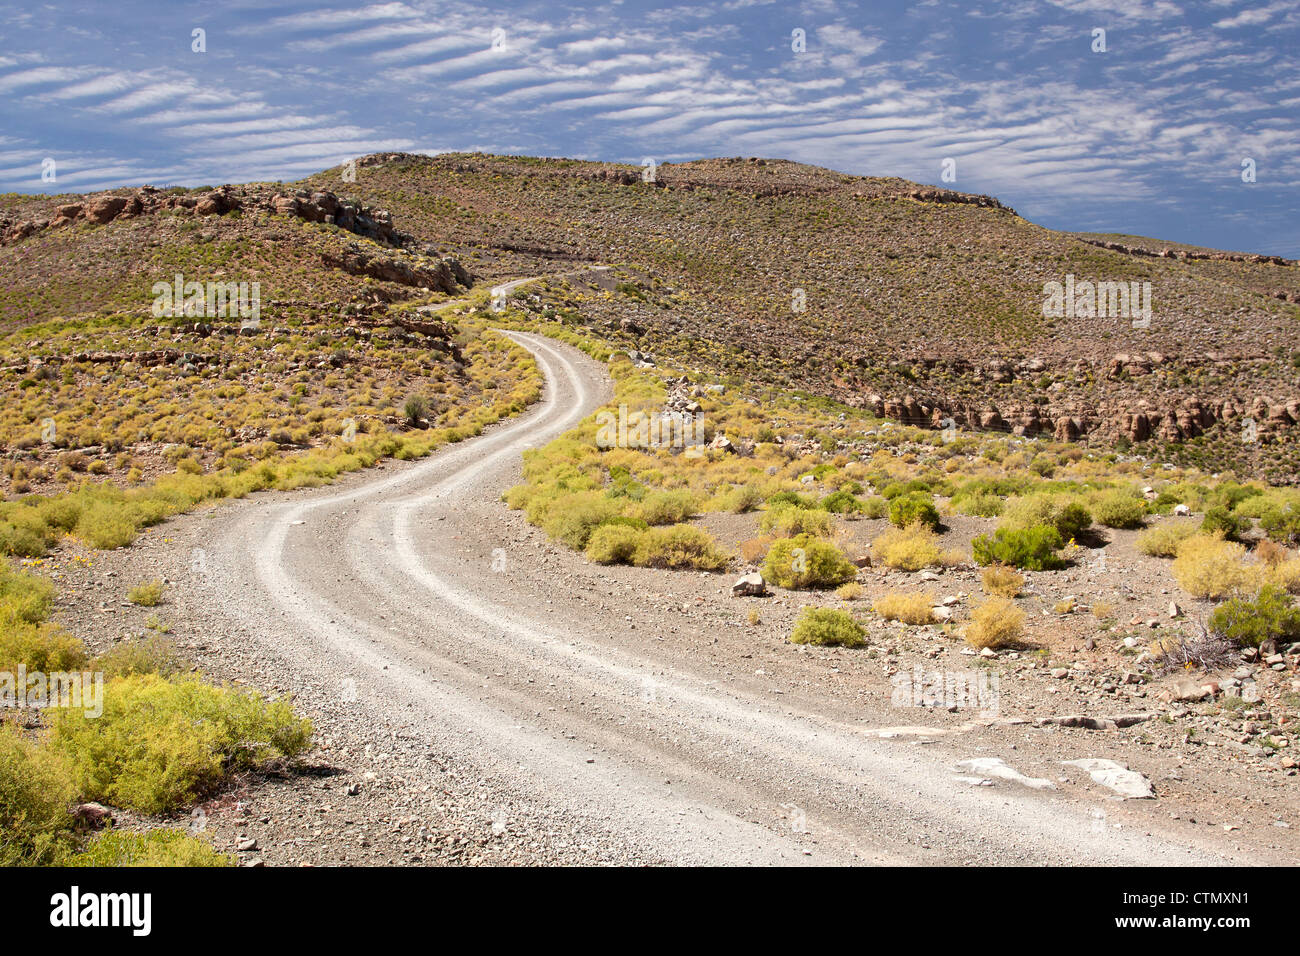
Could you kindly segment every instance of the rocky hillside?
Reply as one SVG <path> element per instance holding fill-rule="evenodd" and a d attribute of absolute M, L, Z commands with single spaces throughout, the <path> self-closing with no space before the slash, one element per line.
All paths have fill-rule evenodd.
<path fill-rule="evenodd" d="M 992 198 L 764 159 L 721 159 L 657 166 L 649 183 L 637 167 L 530 158 L 448 155 L 432 158 L 390 154 L 366 158 L 350 188 L 365 201 L 383 206 L 422 240 L 455 250 L 492 279 L 591 260 L 624 263 L 672 293 L 673 307 L 634 307 L 625 329 L 629 347 L 684 359 L 723 375 L 763 379 L 837 397 L 905 421 L 1084 440 L 1294 481 L 1300 417 L 1300 267 L 1279 257 L 1234 254 L 1128 236 L 1066 234 L 1037 227 Z M 1078 281 L 1150 284 L 1150 320 L 1132 315 L 1052 317 L 1044 315 L 1045 285 Z M 309 180 L 314 188 L 340 188 L 335 170 Z"/>
<path fill-rule="evenodd" d="M 205 261 L 238 278 L 262 278 L 276 298 L 305 313 L 328 311 L 362 289 L 375 302 L 466 282 L 447 257 L 488 281 L 606 261 L 634 275 L 605 305 L 628 348 L 671 357 L 719 376 L 759 380 L 826 395 L 911 423 L 1051 436 L 1292 481 L 1300 472 L 1300 268 L 1283 258 L 1219 252 L 1130 236 L 1061 233 L 1035 226 L 993 198 L 763 159 L 718 159 L 641 168 L 564 160 L 453 154 L 432 157 L 382 153 L 359 160 L 353 179 L 340 167 L 289 187 L 263 185 L 160 193 L 146 189 L 85 198 L 17 199 L 0 204 L 0 267 L 17 279 L 4 291 L 3 320 L 10 325 L 73 311 L 141 309 L 150 282 Z M 1049 284 L 1121 283 L 1136 294 L 1149 287 L 1150 313 L 1090 314 L 1083 306 L 1053 317 L 1043 307 Z M 571 321 L 602 321 L 599 303 Z M 69 260 L 86 266 L 70 275 Z"/>

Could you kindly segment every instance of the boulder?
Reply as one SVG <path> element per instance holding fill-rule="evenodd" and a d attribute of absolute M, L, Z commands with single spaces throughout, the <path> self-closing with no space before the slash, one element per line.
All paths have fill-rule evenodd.
<path fill-rule="evenodd" d="M 731 587 L 732 595 L 736 597 L 757 596 L 764 596 L 768 594 L 766 583 L 760 573 L 754 572 L 743 575 Z"/>

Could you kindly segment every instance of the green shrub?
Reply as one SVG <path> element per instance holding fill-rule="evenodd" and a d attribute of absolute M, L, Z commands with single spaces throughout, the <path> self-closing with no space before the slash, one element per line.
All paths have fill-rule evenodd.
<path fill-rule="evenodd" d="M 697 512 L 699 505 L 695 497 L 689 492 L 683 489 L 653 491 L 644 497 L 637 512 L 639 518 L 649 525 L 676 524 L 689 518 Z"/>
<path fill-rule="evenodd" d="M 58 862 L 72 842 L 72 820 L 69 809 L 75 790 L 65 768 L 57 758 L 41 750 L 4 725 L 0 725 L 0 866 L 23 866 L 48 865 Z"/>
<path fill-rule="evenodd" d="M 0 627 L 14 623 L 29 624 L 39 623 L 48 617 L 54 597 L 54 587 L 48 580 L 37 575 L 16 573 L 10 570 L 5 562 L 0 562 Z"/>
<path fill-rule="evenodd" d="M 792 643 L 831 646 L 857 647 L 865 643 L 865 629 L 848 612 L 838 609 L 804 607 L 796 622 L 790 638 Z"/>
<path fill-rule="evenodd" d="M 673 525 L 675 526 L 647 528 L 642 534 L 633 557 L 633 563 L 642 567 L 669 568 L 690 568 L 713 571 L 720 570 L 728 564 L 730 556 L 718 546 L 712 536 L 706 530 L 690 525 Z"/>
<path fill-rule="evenodd" d="M 77 638 L 51 623 L 38 624 L 14 624 L 0 628 L 0 671 L 14 672 L 21 665 L 31 672 L 37 671 L 46 672 L 79 670 L 86 663 L 87 655 L 83 643 Z"/>
<path fill-rule="evenodd" d="M 1064 542 L 1075 539 L 1092 524 L 1093 516 L 1080 502 L 1058 495 L 1037 494 L 1015 498 L 1007 502 L 999 527 L 1009 530 L 1024 530 L 1043 525 L 1053 528 Z"/>
<path fill-rule="evenodd" d="M 993 536 L 981 535 L 972 541 L 973 556 L 978 565 L 1000 564 L 1035 571 L 1048 570 L 1063 567 L 1064 563 L 1056 553 L 1063 545 L 1060 535 L 1055 528 L 1047 525 L 1040 525 L 1022 529 L 997 528 Z"/>
<path fill-rule="evenodd" d="M 872 496 L 862 500 L 862 513 L 864 517 L 872 519 L 879 519 L 885 517 L 888 513 L 889 502 L 881 496 Z"/>
<path fill-rule="evenodd" d="M 1300 608 L 1293 605 L 1291 597 L 1283 588 L 1272 585 L 1264 585 L 1253 599 L 1237 598 L 1226 601 L 1215 609 L 1209 619 L 1208 626 L 1211 631 L 1241 646 L 1257 646 L 1267 640 L 1292 641 L 1300 639 Z"/>
<path fill-rule="evenodd" d="M 764 561 L 762 574 L 766 580 L 788 589 L 826 588 L 833 587 L 854 579 L 858 570 L 836 545 L 829 541 L 807 534 L 801 534 L 794 537 L 780 539 L 773 543 Z"/>
<path fill-rule="evenodd" d="M 932 529 L 938 529 L 940 522 L 939 515 L 935 507 L 933 497 L 924 492 L 910 492 L 894 497 L 889 503 L 889 521 L 898 528 L 905 528 L 918 523 L 922 524 Z"/>
<path fill-rule="evenodd" d="M 82 512 L 74 530 L 75 535 L 90 547 L 107 550 L 128 546 L 135 538 L 139 529 L 126 503 L 103 501 L 95 501 Z"/>
<path fill-rule="evenodd" d="M 738 514 L 754 510 L 763 502 L 762 492 L 753 485 L 747 484 L 735 487 L 721 497 L 722 507 L 727 511 Z"/>
<path fill-rule="evenodd" d="M 236 865 L 231 857 L 217 852 L 208 842 L 177 829 L 163 828 L 149 831 L 143 834 L 122 831 L 108 830 L 97 834 L 82 851 L 72 855 L 65 864 L 74 867 L 192 867 L 199 868 L 226 867 Z"/>
<path fill-rule="evenodd" d="M 164 586 L 160 580 L 155 579 L 150 581 L 137 584 L 128 590 L 127 597 L 129 602 L 138 606 L 147 607 L 157 606 L 161 601 Z"/>
<path fill-rule="evenodd" d="M 840 514 L 861 513 L 865 510 L 865 503 L 851 492 L 842 489 L 825 497 L 818 503 L 818 507 L 828 512 Z"/>
<path fill-rule="evenodd" d="M 818 509 L 806 509 L 783 505 L 764 511 L 760 519 L 760 531 L 780 537 L 792 537 L 799 534 L 829 535 L 831 527 L 831 520 L 828 512 Z"/>
<path fill-rule="evenodd" d="M 782 506 L 789 506 L 806 509 L 812 508 L 817 505 L 812 499 L 791 491 L 783 491 L 771 495 L 766 502 L 769 509 L 773 509 Z"/>
<path fill-rule="evenodd" d="M 296 717 L 287 701 L 269 701 L 254 693 L 212 686 L 193 679 L 168 680 L 155 675 L 139 675 L 112 680 L 105 685 L 102 716 L 92 719 L 79 709 L 60 709 L 50 731 L 48 747 L 66 760 L 78 789 L 85 797 L 153 814 L 176 810 L 223 783 L 232 772 L 258 767 L 275 758 L 296 756 L 308 749 L 311 733 L 310 721 Z"/>
<path fill-rule="evenodd" d="M 628 525 L 608 523 L 597 527 L 589 536 L 585 551 L 586 557 L 593 562 L 601 564 L 632 563 L 643 534 L 642 530 Z"/>
<path fill-rule="evenodd" d="M 407 398 L 403 405 L 403 415 L 409 425 L 415 427 L 419 425 L 428 412 L 428 403 L 422 396 L 414 395 Z"/>
<path fill-rule="evenodd" d="M 574 550 L 583 550 L 591 533 L 600 525 L 620 515 L 621 506 L 618 502 L 609 498 L 602 492 L 593 490 L 567 495 L 556 500 L 548 510 L 542 527 L 549 537 L 559 540 Z"/>
<path fill-rule="evenodd" d="M 1145 503 L 1140 499 L 1122 491 L 1113 491 L 1099 496 L 1093 506 L 1093 516 L 1096 521 L 1110 528 L 1129 529 L 1142 527 L 1147 512 Z"/>
<path fill-rule="evenodd" d="M 1300 545 L 1300 506 L 1292 504 L 1285 509 L 1278 507 L 1268 509 L 1260 516 L 1260 526 L 1269 538 L 1283 545 Z"/>
<path fill-rule="evenodd" d="M 1251 523 L 1249 519 L 1236 516 L 1225 505 L 1216 505 L 1206 511 L 1201 526 L 1201 531 L 1208 534 L 1217 535 L 1230 540 L 1235 540 L 1251 529 Z"/>

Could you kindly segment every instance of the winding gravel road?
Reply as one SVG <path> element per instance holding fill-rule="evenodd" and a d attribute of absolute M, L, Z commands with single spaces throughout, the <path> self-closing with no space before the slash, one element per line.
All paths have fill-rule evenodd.
<path fill-rule="evenodd" d="M 959 760 L 990 755 L 969 740 L 890 737 L 871 732 L 899 722 L 885 698 L 856 713 L 781 699 L 717 677 L 717 669 L 662 635 L 631 624 L 639 596 L 614 588 L 584 597 L 536 546 L 523 547 L 521 519 L 500 502 L 501 491 L 518 481 L 521 455 L 576 424 L 613 394 L 606 370 L 576 350 L 536 335 L 510 333 L 535 356 L 547 379 L 545 398 L 520 417 L 417 463 L 390 463 L 329 488 L 265 497 L 213 513 L 204 522 L 202 546 L 219 556 L 202 586 L 242 641 L 254 642 L 314 679 L 304 684 L 308 708 L 350 708 L 356 728 L 399 714 L 409 733 L 482 770 L 489 805 L 546 805 L 551 825 L 634 848 L 638 859 L 679 863 L 743 864 L 861 863 L 1197 864 L 1239 862 L 1208 848 L 1130 827 L 1097 826 L 1099 801 L 1063 788 L 1037 790 L 1003 779 L 982 787 L 954 769 Z M 602 584 L 604 569 L 588 569 L 592 586 Z"/>

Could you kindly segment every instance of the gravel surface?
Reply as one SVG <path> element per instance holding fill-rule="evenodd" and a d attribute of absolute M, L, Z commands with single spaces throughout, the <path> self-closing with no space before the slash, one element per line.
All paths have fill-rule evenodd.
<path fill-rule="evenodd" d="M 547 539 L 499 501 L 503 490 L 519 480 L 520 454 L 572 426 L 613 394 L 606 370 L 576 350 L 536 335 L 511 334 L 533 352 L 548 377 L 546 396 L 524 415 L 417 463 L 389 462 L 319 490 L 266 494 L 176 519 L 77 575 L 63 616 L 95 622 L 101 643 L 137 631 L 146 613 L 106 598 L 144 577 L 166 576 L 169 603 L 153 611 L 172 622 L 177 642 L 209 675 L 291 694 L 318 729 L 307 771 L 246 778 L 190 821 L 247 863 L 826 864 L 1193 864 L 1278 862 L 1296 857 L 1294 829 L 1274 824 L 1294 814 L 1295 777 L 1272 789 L 1231 765 L 1186 768 L 1183 752 L 1143 749 L 1131 733 L 1031 727 L 1032 702 L 1051 699 L 1052 677 L 1033 672 L 996 717 L 891 706 L 889 675 L 947 653 L 954 667 L 973 666 L 956 648 L 911 648 L 899 628 L 876 628 L 868 650 L 796 647 L 783 641 L 799 605 L 820 601 L 786 593 L 753 604 L 729 596 L 730 576 L 594 566 Z M 1151 776 L 1158 799 L 1123 801 L 1066 760 L 1109 758 Z M 950 570 L 935 588 L 975 587 Z M 1226 792 L 1250 809 L 1225 814 Z M 761 609 L 762 625 L 743 621 L 750 606 Z M 1246 819 L 1268 837 L 1245 836 Z"/>

